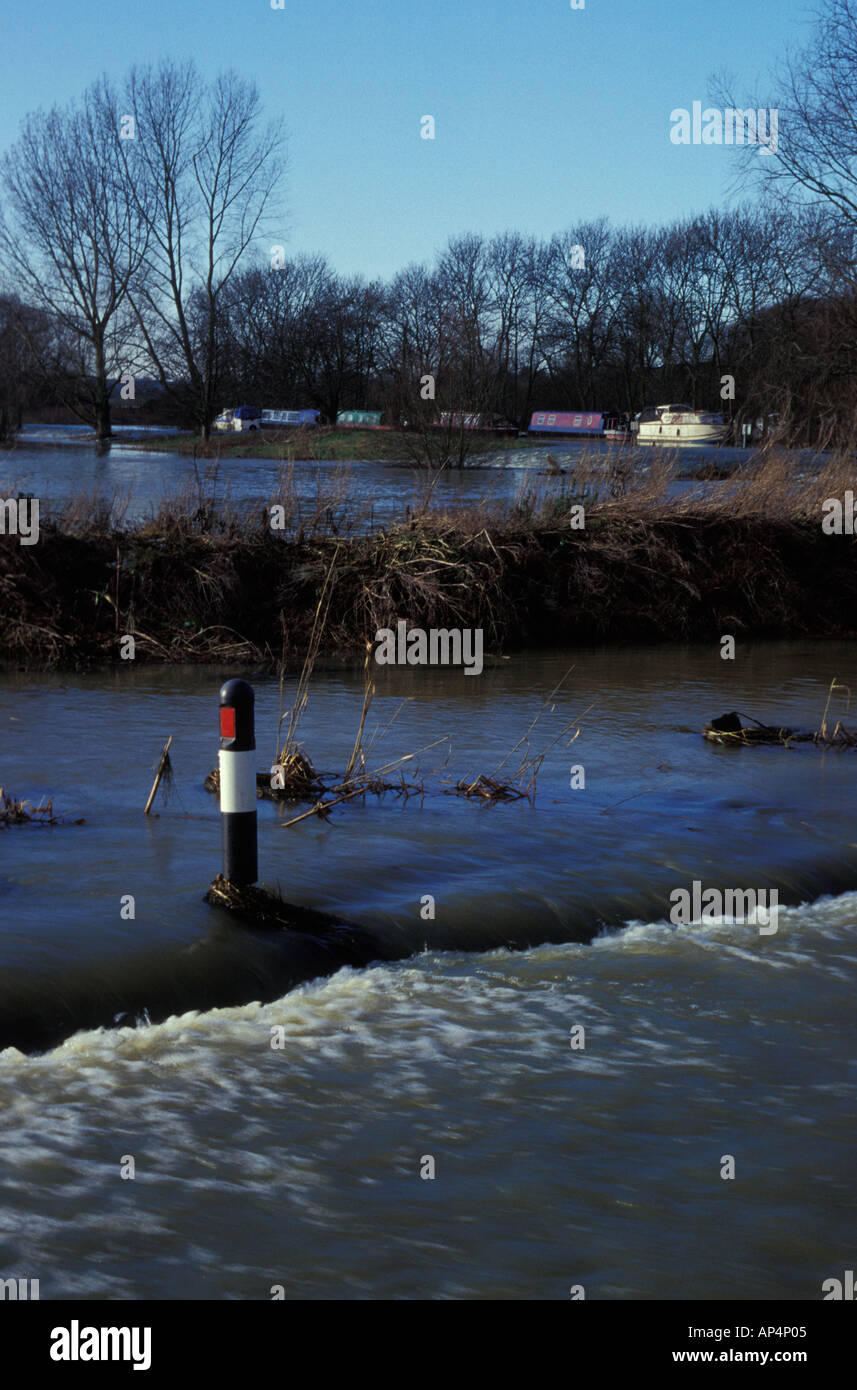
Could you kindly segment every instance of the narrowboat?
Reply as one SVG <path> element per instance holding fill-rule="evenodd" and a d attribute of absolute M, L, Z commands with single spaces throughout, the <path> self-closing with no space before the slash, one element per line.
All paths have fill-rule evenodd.
<path fill-rule="evenodd" d="M 543 433 L 552 434 L 601 436 L 603 432 L 604 412 L 535 411 L 532 415 L 528 433 L 539 434 Z"/>
<path fill-rule="evenodd" d="M 504 434 L 517 434 L 517 426 L 512 423 L 499 414 L 488 412 L 476 412 L 442 411 L 433 428 L 444 429 L 461 429 L 485 433 Z"/>
<path fill-rule="evenodd" d="M 383 411 L 353 410 L 342 410 L 337 413 L 336 422 L 337 427 L 378 428 L 382 428 L 381 424 Z"/>

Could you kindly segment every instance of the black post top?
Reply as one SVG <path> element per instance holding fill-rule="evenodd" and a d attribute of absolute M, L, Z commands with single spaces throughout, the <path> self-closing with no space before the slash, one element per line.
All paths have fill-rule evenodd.
<path fill-rule="evenodd" d="M 255 696 L 253 687 L 243 679 L 236 678 L 228 681 L 220 688 L 220 747 L 234 752 L 255 750 L 255 739 L 254 716 Z"/>

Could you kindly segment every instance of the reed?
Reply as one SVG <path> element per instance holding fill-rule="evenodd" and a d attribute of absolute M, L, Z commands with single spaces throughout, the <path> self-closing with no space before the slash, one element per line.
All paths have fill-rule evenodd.
<path fill-rule="evenodd" d="M 850 708 L 851 689 L 833 677 L 829 684 L 826 701 L 819 726 L 813 730 L 799 730 L 785 726 L 766 725 L 752 716 L 736 711 L 712 721 L 704 726 L 702 733 L 707 740 L 724 745 L 740 745 L 775 744 L 788 748 L 796 744 L 812 744 L 816 747 L 839 750 L 857 748 L 857 730 L 849 730 L 839 717 L 831 730 L 828 724 L 828 717 L 834 694 L 843 691 L 847 694 L 846 714 Z"/>
<path fill-rule="evenodd" d="M 53 812 L 53 797 L 46 801 L 40 800 L 39 805 L 34 807 L 31 802 L 18 799 L 6 792 L 4 788 L 0 786 L 0 827 L 27 824 L 54 825 L 60 823 Z"/>
<path fill-rule="evenodd" d="M 545 700 L 524 732 L 491 774 L 480 774 L 472 779 L 461 779 L 448 793 L 490 803 L 527 798 L 532 804 L 535 800 L 537 776 L 548 753 L 562 741 L 568 749 L 580 735 L 580 722 L 595 705 L 591 703 L 580 715 L 564 723 L 558 732 L 543 749 L 535 754 L 531 753 L 531 739 L 535 729 L 545 714 L 553 714 L 556 708 L 555 701 L 573 670 L 572 666 Z M 517 754 L 520 758 L 517 769 L 500 776 Z"/>
<path fill-rule="evenodd" d="M 139 522 L 118 524 L 122 497 L 96 510 L 82 497 L 45 516 L 38 545 L 20 546 L 15 535 L 0 535 L 0 658 L 21 665 L 83 666 L 120 659 L 118 638 L 133 635 L 138 661 L 250 664 L 283 671 L 310 660 L 277 751 L 293 758 L 307 676 L 322 652 L 366 653 L 377 632 L 404 617 L 423 628 L 482 628 L 488 649 L 595 642 L 710 640 L 722 634 L 853 636 L 857 609 L 854 537 L 822 534 L 822 503 L 856 489 L 854 459 L 842 454 L 813 469 L 772 448 L 752 467 L 726 479 L 682 483 L 679 458 L 656 453 L 637 475 L 604 473 L 604 456 L 582 450 L 563 474 L 529 478 L 508 503 L 491 496 L 491 479 L 482 498 L 453 511 L 435 494 L 416 512 L 403 490 L 401 523 L 370 531 L 350 507 L 347 479 L 320 479 L 311 496 L 302 495 L 287 464 L 272 494 L 280 498 L 282 529 L 272 531 L 268 503 L 235 503 L 217 473 L 200 473 L 198 481 Z M 357 768 L 372 693 L 367 684 L 352 768 Z M 585 506 L 585 529 L 570 526 L 571 507 Z"/>

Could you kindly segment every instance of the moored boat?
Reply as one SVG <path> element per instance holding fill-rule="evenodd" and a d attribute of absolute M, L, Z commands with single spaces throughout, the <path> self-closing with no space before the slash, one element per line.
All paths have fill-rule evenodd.
<path fill-rule="evenodd" d="M 336 418 L 336 428 L 382 429 L 383 411 L 375 411 L 351 409 L 338 411 Z"/>
<path fill-rule="evenodd" d="M 633 437 L 630 417 L 626 414 L 604 414 L 603 436 L 606 440 L 614 442 L 629 442 Z"/>
<path fill-rule="evenodd" d="M 637 417 L 636 440 L 641 445 L 675 445 L 719 443 L 724 437 L 729 427 L 717 413 L 695 411 L 691 406 L 684 404 L 668 404 L 645 408 Z"/>
<path fill-rule="evenodd" d="M 580 435 L 602 436 L 603 430 L 604 412 L 564 411 L 536 411 L 532 415 L 527 434 L 552 434 L 573 436 Z"/>

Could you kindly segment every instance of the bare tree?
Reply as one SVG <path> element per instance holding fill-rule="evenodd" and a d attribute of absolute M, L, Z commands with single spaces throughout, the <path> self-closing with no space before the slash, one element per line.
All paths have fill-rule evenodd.
<path fill-rule="evenodd" d="M 368 284 L 358 277 L 346 279 L 329 274 L 317 287 L 317 292 L 304 317 L 302 339 L 299 346 L 301 364 L 307 390 L 312 391 L 331 423 L 335 423 L 339 411 L 350 406 L 358 409 L 371 408 L 382 336 L 383 290 L 379 284 Z M 379 401 L 383 409 L 387 402 Z"/>
<path fill-rule="evenodd" d="M 633 412 L 646 404 L 664 356 L 663 306 L 656 278 L 659 248 L 657 235 L 648 229 L 637 227 L 617 232 L 612 261 L 617 308 L 616 341 L 626 407 Z"/>
<path fill-rule="evenodd" d="M 492 239 L 487 248 L 490 316 L 494 338 L 493 355 L 496 377 L 491 394 L 496 409 L 521 427 L 527 423 L 533 406 L 533 397 L 539 372 L 545 363 L 544 339 L 549 327 L 550 293 L 550 251 L 544 244 L 516 233 L 507 233 Z"/>
<path fill-rule="evenodd" d="M 451 242 L 433 270 L 413 265 L 394 279 L 386 300 L 384 347 L 385 370 L 395 413 L 405 427 L 404 447 L 416 462 L 434 471 L 465 464 L 485 417 L 494 414 L 502 386 L 498 374 L 497 342 L 491 340 L 494 330 L 487 256 L 481 238 L 467 237 Z"/>
<path fill-rule="evenodd" d="M 575 406 L 593 410 L 598 405 L 599 375 L 614 348 L 617 304 L 613 280 L 614 235 L 605 217 L 596 221 L 580 224 L 552 238 L 550 245 L 548 280 L 552 312 L 550 328 L 546 334 L 548 368 L 552 379 L 573 401 Z"/>
<path fill-rule="evenodd" d="M 222 294 L 228 362 L 227 380 L 234 397 L 252 394 L 276 407 L 297 408 L 309 405 L 324 409 L 320 388 L 313 375 L 312 325 L 318 303 L 335 275 L 323 255 L 299 255 L 273 271 L 267 259 L 234 275 Z"/>
<path fill-rule="evenodd" d="M 206 87 L 192 63 L 166 63 L 131 72 L 124 97 L 135 124 L 135 138 L 122 143 L 128 184 L 134 191 L 135 209 L 149 236 L 145 262 L 131 290 L 143 343 L 163 387 L 174 396 L 184 394 L 175 379 L 182 378 L 198 428 L 208 438 L 216 408 L 221 361 L 218 338 L 224 318 L 219 310 L 225 289 L 254 239 L 262 233 L 283 173 L 282 130 L 279 121 L 260 128 L 260 104 L 256 86 L 227 71 Z"/>
<path fill-rule="evenodd" d="M 740 106 L 775 109 L 778 114 L 778 138 L 766 149 L 748 144 L 737 148 L 739 178 L 759 179 L 769 191 L 832 207 L 847 222 L 857 227 L 857 0 L 828 0 L 818 8 L 813 42 L 789 55 L 774 76 L 774 94 L 763 103 L 757 94 Z M 728 106 L 737 106 L 729 77 L 720 74 L 711 84 L 715 99 Z"/>
<path fill-rule="evenodd" d="M 74 389 L 64 395 L 65 403 L 103 439 L 110 436 L 110 380 L 128 367 L 128 293 L 146 248 L 146 228 L 139 222 L 122 168 L 115 96 L 106 78 L 88 88 L 81 102 L 26 116 L 19 139 L 1 160 L 0 171 L 4 199 L 0 227 L 0 255 L 6 275 L 13 278 L 31 302 L 54 318 L 67 337 L 77 361 L 71 377 L 53 382 L 61 393 L 72 379 Z M 31 348 L 38 356 L 38 345 L 33 338 Z"/>
<path fill-rule="evenodd" d="M 39 366 L 38 357 L 45 363 L 50 357 L 50 346 L 55 338 L 52 322 L 44 312 L 24 303 L 16 295 L 0 295 L 0 442 L 9 441 L 21 427 L 24 410 L 38 404 L 40 395 L 44 397 L 43 379 Z"/>

